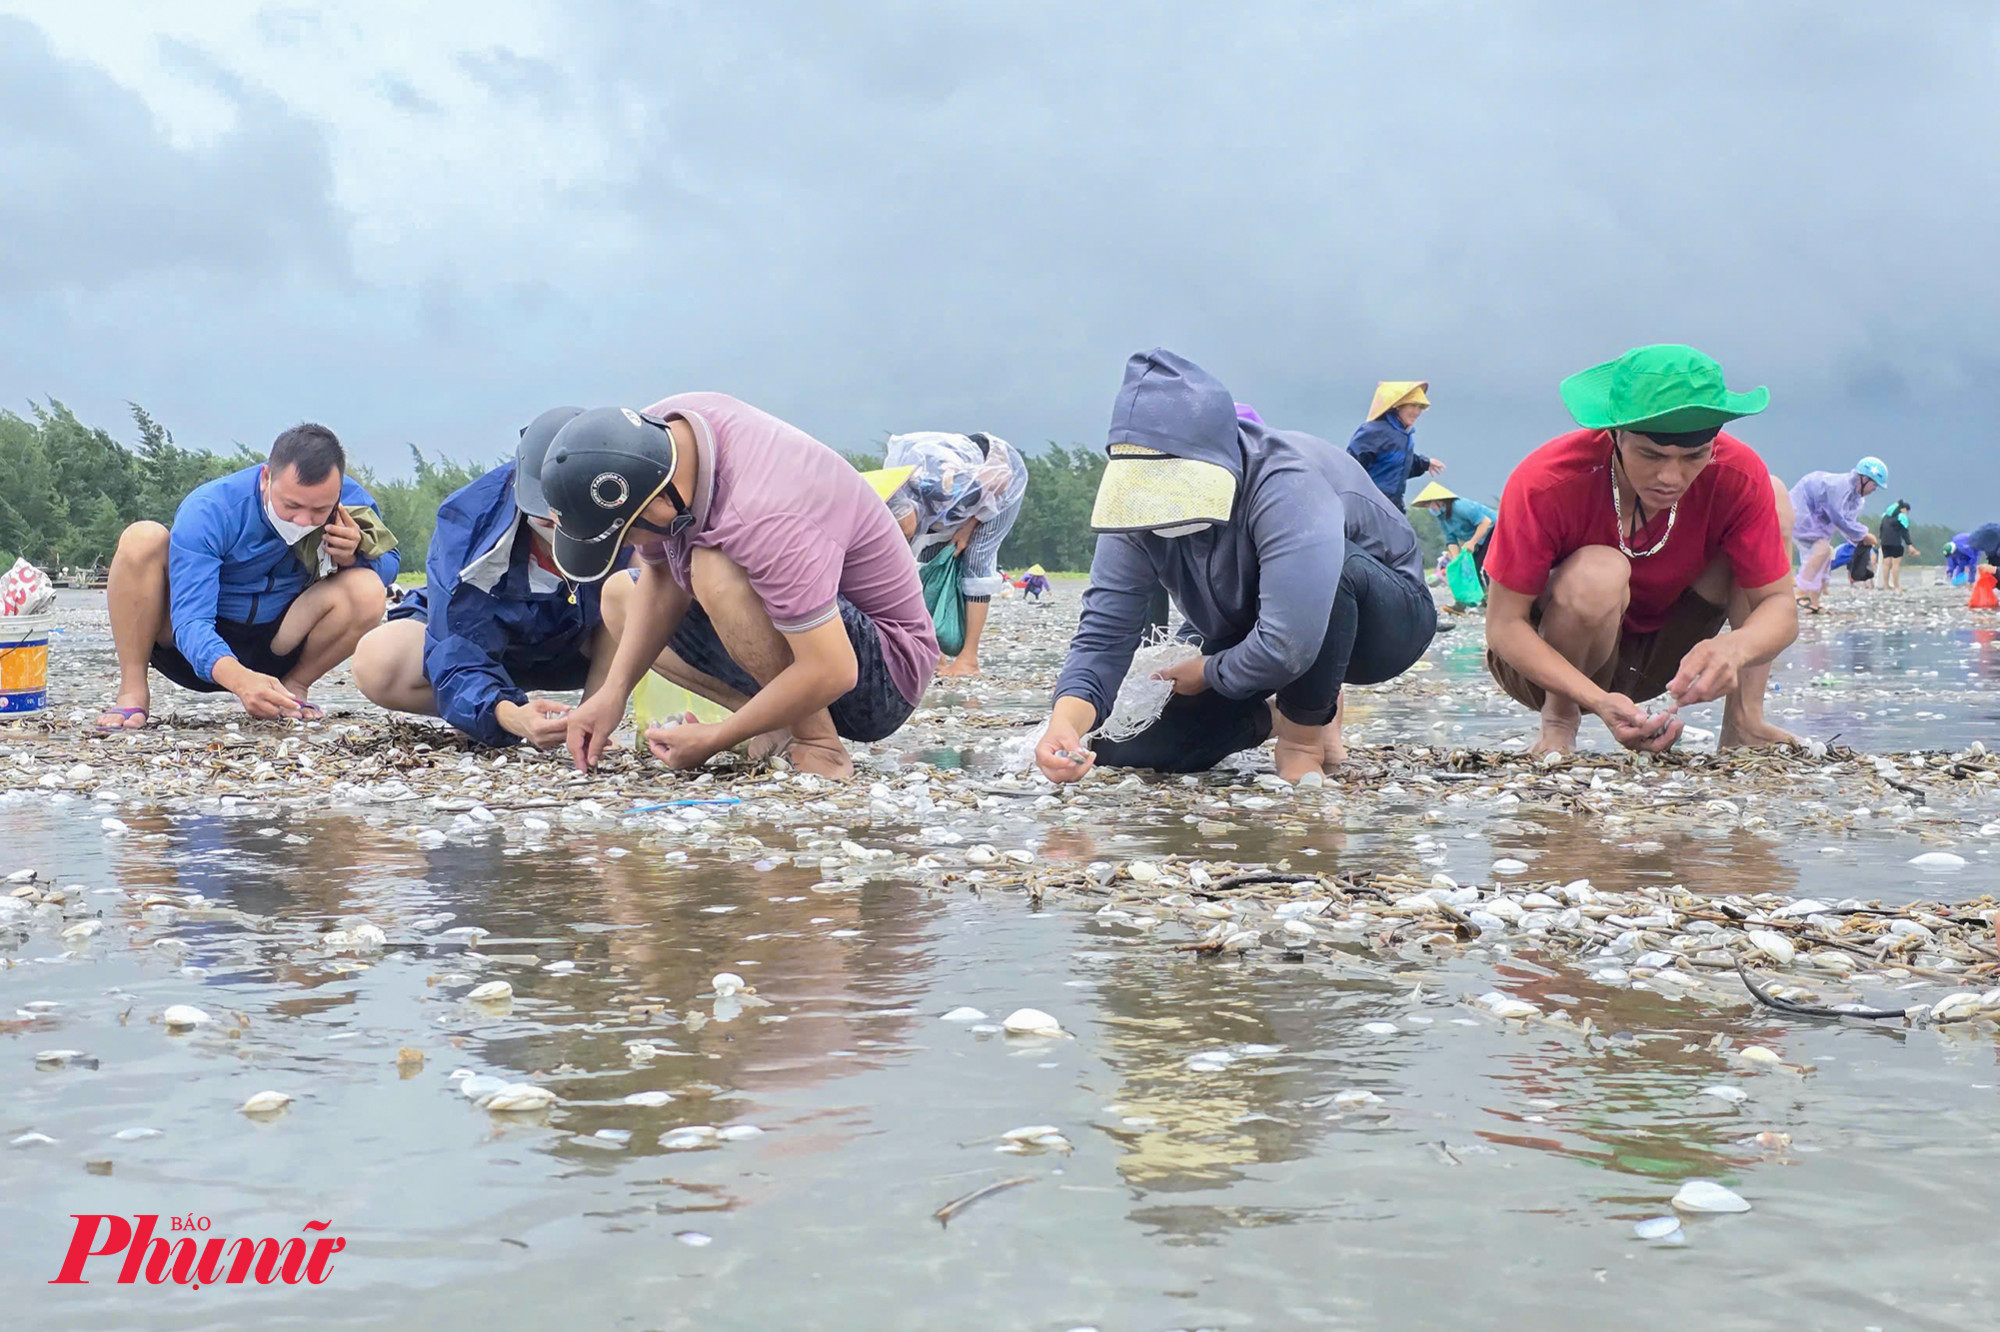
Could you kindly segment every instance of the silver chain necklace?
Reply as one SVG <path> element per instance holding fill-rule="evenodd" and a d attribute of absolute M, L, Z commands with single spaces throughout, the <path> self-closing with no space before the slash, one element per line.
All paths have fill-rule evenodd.
<path fill-rule="evenodd" d="M 1670 508 L 1666 530 L 1656 544 L 1646 551 L 1635 551 L 1627 544 L 1617 477 L 1618 451 L 1614 443 L 1613 454 L 1613 466 L 1609 468 L 1616 526 L 1616 536 L 1618 547 L 1623 554 L 1630 558 L 1643 558 L 1658 554 L 1665 546 L 1671 537 L 1677 517 L 1678 498 Z"/>

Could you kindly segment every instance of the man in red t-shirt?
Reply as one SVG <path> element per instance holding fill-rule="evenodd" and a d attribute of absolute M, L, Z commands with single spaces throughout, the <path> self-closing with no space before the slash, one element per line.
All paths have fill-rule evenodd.
<path fill-rule="evenodd" d="M 1491 584 L 1487 624 L 1488 667 L 1505 693 L 1541 713 L 1541 733 L 1531 753 L 1572 750 L 1583 710 L 1599 716 L 1622 746 L 1651 752 L 1670 748 L 1683 732 L 1675 708 L 1726 698 L 1720 746 L 1797 743 L 1795 738 L 1763 719 L 1770 664 L 1797 636 L 1798 624 L 1772 479 L 1758 454 L 1719 428 L 1765 409 L 1769 392 L 1728 393 L 1717 362 L 1689 346 L 1643 347 L 1564 380 L 1560 393 L 1581 430 L 1558 437 L 1531 453 L 1508 478 L 1485 563 Z M 1673 701 L 1663 712 L 1648 714 L 1639 704 L 1666 692 Z"/>

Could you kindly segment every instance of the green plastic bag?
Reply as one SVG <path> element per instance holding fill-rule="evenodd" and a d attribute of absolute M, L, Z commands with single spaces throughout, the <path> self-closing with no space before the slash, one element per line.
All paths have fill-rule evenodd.
<path fill-rule="evenodd" d="M 966 609 L 961 580 L 960 557 L 956 547 L 948 543 L 923 565 L 920 572 L 925 602 L 934 624 L 941 652 L 945 657 L 956 657 L 963 651 L 966 635 Z"/>
<path fill-rule="evenodd" d="M 1446 574 L 1447 585 L 1457 605 L 1469 607 L 1482 605 L 1485 601 L 1485 594 L 1471 552 L 1461 547 L 1460 553 L 1447 565 Z"/>

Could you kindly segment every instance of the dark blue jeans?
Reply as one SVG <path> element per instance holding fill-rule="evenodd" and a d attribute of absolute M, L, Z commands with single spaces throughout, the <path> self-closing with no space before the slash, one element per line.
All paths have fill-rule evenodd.
<path fill-rule="evenodd" d="M 1343 684 L 1376 684 L 1398 677 L 1420 659 L 1436 633 L 1436 609 L 1428 589 L 1402 576 L 1365 551 L 1349 549 L 1320 653 L 1302 676 L 1275 691 L 1277 708 L 1289 720 L 1303 726 L 1322 726 L 1334 717 Z M 1211 689 L 1197 695 L 1175 695 L 1152 727 L 1127 741 L 1094 741 L 1093 749 L 1101 766 L 1148 768 L 1169 772 L 1204 772 L 1232 754 L 1260 745 L 1271 736 L 1270 694 L 1231 700 Z"/>

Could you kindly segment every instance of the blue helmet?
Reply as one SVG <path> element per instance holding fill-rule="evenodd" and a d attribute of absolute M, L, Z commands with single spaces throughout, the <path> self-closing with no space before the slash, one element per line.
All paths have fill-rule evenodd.
<path fill-rule="evenodd" d="M 1867 480 L 1872 482 L 1879 488 L 1886 488 L 1889 471 L 1881 460 L 1873 456 L 1865 456 L 1854 466 L 1853 471 Z"/>

